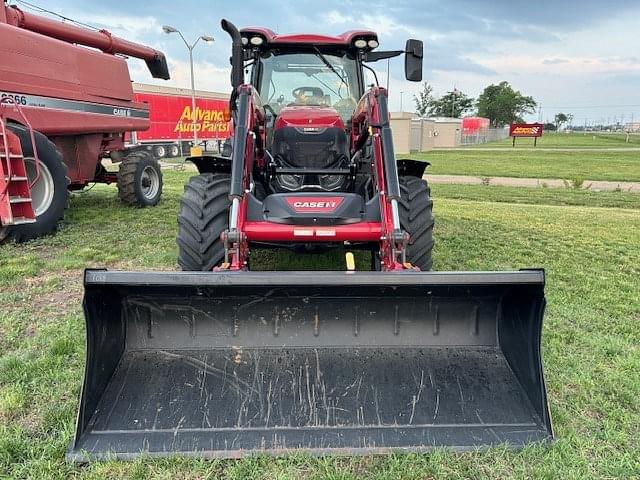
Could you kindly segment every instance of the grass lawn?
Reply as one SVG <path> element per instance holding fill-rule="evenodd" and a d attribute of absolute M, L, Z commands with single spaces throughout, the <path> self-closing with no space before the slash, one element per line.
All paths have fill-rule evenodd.
<path fill-rule="evenodd" d="M 640 194 L 625 192 L 595 192 L 581 189 L 531 188 L 525 188 L 501 186 L 466 185 L 442 184 L 431 184 L 432 197 L 437 201 L 441 199 L 461 199 L 507 203 L 530 204 L 587 206 L 621 208 L 640 209 Z"/>
<path fill-rule="evenodd" d="M 545 132 L 542 137 L 537 140 L 537 147 L 548 148 L 617 148 L 640 147 L 640 134 L 630 134 L 627 142 L 627 134 L 593 132 L 581 133 L 565 133 Z M 512 140 L 510 137 L 506 139 L 481 145 L 477 147 L 512 147 Z M 532 148 L 534 143 L 534 138 L 517 138 L 515 148 Z"/>
<path fill-rule="evenodd" d="M 410 155 L 412 158 L 429 161 L 431 165 L 427 170 L 427 174 L 469 175 L 491 177 L 558 178 L 572 181 L 582 180 L 640 181 L 640 152 L 618 152 L 596 151 L 592 152 L 560 151 L 519 151 L 509 150 L 501 151 L 457 150 L 451 151 L 440 150 Z"/>
<path fill-rule="evenodd" d="M 75 195 L 61 231 L 55 236 L 22 245 L 0 245 L 0 478 L 335 478 L 571 478 L 631 478 L 640 476 L 640 233 L 640 212 L 637 197 L 615 192 L 610 194 L 539 189 L 534 192 L 499 187 L 435 186 L 436 243 L 434 268 L 440 270 L 497 270 L 544 266 L 548 274 L 547 293 L 548 305 L 543 332 L 543 353 L 550 404 L 558 441 L 548 446 L 535 445 L 518 452 L 497 448 L 485 452 L 416 454 L 344 458 L 319 458 L 297 456 L 275 459 L 263 457 L 229 461 L 167 460 L 141 460 L 131 463 L 102 462 L 80 467 L 64 463 L 64 453 L 72 437 L 84 359 L 84 329 L 81 308 L 81 273 L 84 266 L 176 270 L 175 240 L 177 205 L 187 173 L 166 172 L 164 201 L 156 208 L 138 210 L 120 207 L 113 187 L 98 186 L 84 195 Z M 258 253 L 262 268 L 275 268 L 281 262 L 289 268 L 299 262 L 308 269 L 330 266 L 342 269 L 342 256 L 337 253 L 300 260 L 282 252 Z M 360 266 L 368 260 L 359 256 Z"/>

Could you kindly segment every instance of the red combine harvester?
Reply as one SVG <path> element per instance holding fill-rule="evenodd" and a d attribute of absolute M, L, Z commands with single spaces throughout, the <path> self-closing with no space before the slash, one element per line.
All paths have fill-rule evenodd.
<path fill-rule="evenodd" d="M 75 439 L 67 456 L 76 462 L 99 458 L 130 459 L 138 455 L 232 457 L 261 452 L 280 454 L 298 449 L 318 454 L 364 454 L 397 451 L 422 451 L 440 447 L 471 449 L 503 444 L 516 447 L 553 438 L 542 370 L 540 343 L 544 304 L 544 272 L 537 270 L 506 272 L 431 272 L 433 219 L 430 192 L 423 175 L 426 163 L 395 159 L 385 89 L 378 86 L 365 89 L 364 73 L 368 63 L 405 54 L 406 80 L 421 81 L 423 42 L 409 39 L 404 50 L 378 51 L 378 36 L 372 31 L 353 31 L 338 35 L 279 35 L 265 28 L 238 29 L 225 19 L 221 26 L 232 37 L 232 93 L 230 103 L 234 123 L 232 156 L 207 156 L 191 158 L 201 172 L 186 184 L 178 220 L 179 262 L 184 272 L 86 272 L 84 306 L 87 330 L 87 361 Z M 286 247 L 301 252 L 332 248 L 347 249 L 347 270 L 354 270 L 349 250 L 361 249 L 372 253 L 359 272 L 251 272 L 250 255 L 254 248 Z"/>
<path fill-rule="evenodd" d="M 155 205 L 159 201 L 162 188 L 162 176 L 158 162 L 143 148 L 125 148 L 124 132 L 149 129 L 149 110 L 145 104 L 135 102 L 125 55 L 145 60 L 154 78 L 169 79 L 165 56 L 157 50 L 116 37 L 104 30 L 96 31 L 26 13 L 14 6 L 8 6 L 5 1 L 0 8 L 0 204 L 0 240 L 8 238 L 24 241 L 52 232 L 62 218 L 70 190 L 79 190 L 92 182 L 117 183 L 120 197 L 127 204 L 139 206 Z M 120 164 L 119 172 L 107 172 L 100 160 L 107 157 Z"/>

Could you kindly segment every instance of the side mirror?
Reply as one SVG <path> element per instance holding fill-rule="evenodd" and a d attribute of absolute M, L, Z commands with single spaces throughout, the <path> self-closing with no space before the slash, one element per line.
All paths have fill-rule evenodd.
<path fill-rule="evenodd" d="M 405 76 L 408 81 L 413 81 L 418 82 L 422 81 L 423 57 L 423 44 L 422 40 L 410 39 L 406 41 L 405 56 Z"/>

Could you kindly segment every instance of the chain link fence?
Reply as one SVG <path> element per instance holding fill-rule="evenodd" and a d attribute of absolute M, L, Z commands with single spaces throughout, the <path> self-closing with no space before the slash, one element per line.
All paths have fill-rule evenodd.
<path fill-rule="evenodd" d="M 505 139 L 509 137 L 509 128 L 484 128 L 472 133 L 460 132 L 459 141 L 459 145 L 462 146 L 477 145 L 486 143 Z"/>

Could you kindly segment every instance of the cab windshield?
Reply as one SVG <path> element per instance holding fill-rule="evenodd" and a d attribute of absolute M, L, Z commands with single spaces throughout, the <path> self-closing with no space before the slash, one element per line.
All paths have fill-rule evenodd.
<path fill-rule="evenodd" d="M 261 59 L 261 78 L 259 88 L 260 95 L 264 104 L 269 106 L 277 115 L 283 107 L 295 105 L 316 106 L 329 106 L 336 109 L 346 123 L 350 120 L 359 98 L 359 86 L 357 74 L 357 63 L 354 57 L 347 54 L 342 55 L 312 51 L 300 53 L 289 53 L 271 52 Z"/>

